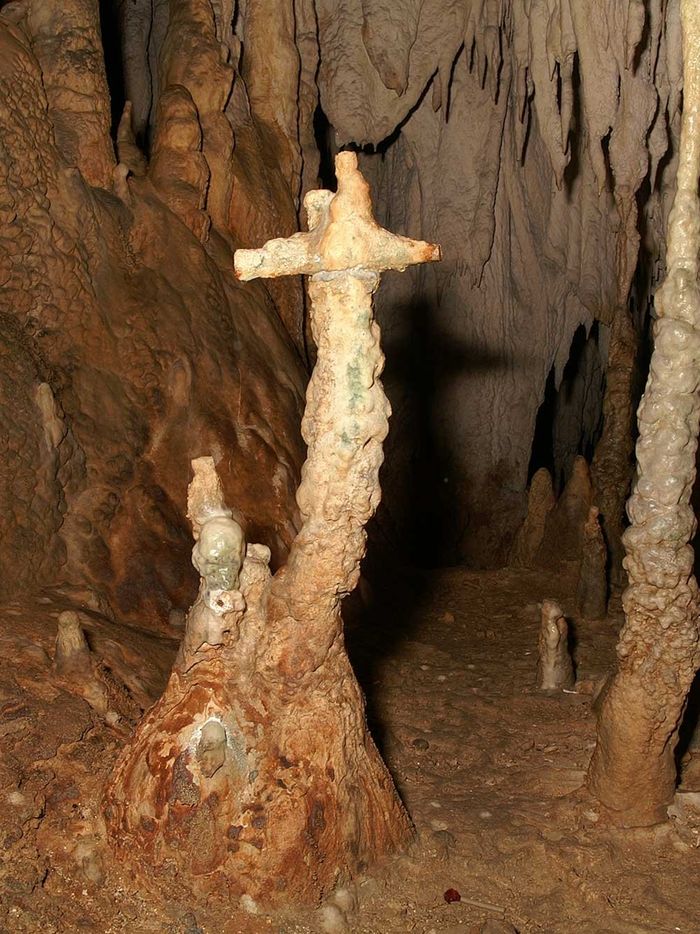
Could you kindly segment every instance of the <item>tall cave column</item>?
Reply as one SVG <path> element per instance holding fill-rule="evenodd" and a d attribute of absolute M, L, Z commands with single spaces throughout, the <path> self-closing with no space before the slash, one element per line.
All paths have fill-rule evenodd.
<path fill-rule="evenodd" d="M 104 800 L 110 840 L 146 888 L 157 868 L 166 865 L 179 883 L 192 891 L 251 897 L 265 902 L 318 900 L 336 883 L 411 839 L 411 824 L 366 727 L 363 699 L 345 651 L 340 610 L 343 597 L 356 586 L 366 541 L 365 525 L 380 501 L 379 474 L 390 409 L 379 379 L 384 361 L 371 301 L 382 270 L 439 259 L 439 247 L 393 235 L 375 223 L 367 184 L 352 153 L 341 153 L 336 160 L 339 192 L 313 191 L 305 199 L 310 232 L 268 242 L 261 250 L 239 250 L 234 259 L 239 279 L 310 273 L 311 321 L 319 356 L 309 385 L 302 431 L 309 449 L 297 498 L 304 521 L 285 566 L 271 576 L 268 548 L 245 542 L 224 501 L 212 458 L 194 460 L 195 477 L 189 487 L 188 510 L 196 540 L 192 559 L 201 575 L 200 595 L 189 613 L 182 646 L 163 697 L 145 716 L 121 756 Z"/>
<path fill-rule="evenodd" d="M 700 8 L 695 0 L 681 0 L 684 66 L 684 102 L 676 193 L 668 230 L 667 278 L 655 297 L 658 316 L 654 332 L 654 348 L 646 390 L 638 412 L 637 481 L 627 507 L 631 525 L 624 537 L 629 585 L 623 597 L 626 618 L 618 646 L 618 669 L 601 706 L 598 725 L 598 740 L 588 773 L 588 786 L 625 826 L 644 825 L 663 820 L 674 793 L 676 775 L 674 750 L 689 688 L 700 661 L 700 644 L 698 587 L 693 574 L 693 551 L 690 544 L 697 524 L 689 501 L 696 474 L 695 462 L 700 414 L 700 293 L 697 282 L 700 241 L 700 205 L 698 201 L 698 179 L 700 172 Z"/>

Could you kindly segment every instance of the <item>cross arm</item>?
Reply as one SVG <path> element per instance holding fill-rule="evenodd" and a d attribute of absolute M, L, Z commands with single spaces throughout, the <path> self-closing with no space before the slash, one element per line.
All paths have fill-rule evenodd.
<path fill-rule="evenodd" d="M 368 184 L 359 171 L 355 152 L 342 152 L 336 157 L 337 193 L 321 190 L 309 192 L 304 200 L 311 231 L 289 237 L 270 240 L 260 249 L 236 251 L 234 261 L 236 276 L 243 280 L 291 275 L 343 272 L 362 270 L 380 273 L 389 269 L 403 270 L 409 265 L 440 260 L 441 253 L 438 245 L 396 235 L 378 225 L 372 213 Z"/>

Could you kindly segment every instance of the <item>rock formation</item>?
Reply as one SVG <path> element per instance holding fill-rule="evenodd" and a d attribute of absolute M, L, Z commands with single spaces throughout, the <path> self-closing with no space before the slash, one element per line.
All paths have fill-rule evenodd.
<path fill-rule="evenodd" d="M 309 448 L 297 497 L 302 523 L 285 565 L 272 576 L 268 547 L 244 544 L 242 532 L 226 506 L 212 458 L 195 459 L 187 506 L 196 542 L 192 557 L 201 579 L 199 595 L 188 615 L 185 635 L 165 694 L 143 719 L 121 757 L 106 796 L 106 816 L 113 844 L 145 884 L 155 869 L 176 866 L 178 883 L 193 891 L 226 893 L 246 904 L 279 900 L 316 901 L 342 878 L 409 840 L 411 825 L 366 728 L 363 701 L 343 645 L 340 602 L 357 584 L 366 540 L 365 525 L 380 501 L 379 473 L 390 410 L 379 379 L 384 362 L 371 304 L 382 270 L 439 259 L 439 247 L 392 235 L 374 222 L 368 187 L 351 152 L 337 156 L 338 192 L 312 191 L 305 198 L 310 233 L 269 241 L 262 249 L 237 251 L 234 264 L 239 278 L 310 274 L 311 322 L 318 355 L 309 387 L 302 431 Z"/>
<path fill-rule="evenodd" d="M 294 494 L 304 453 L 298 430 L 305 380 L 303 365 L 269 297 L 257 286 L 240 287 L 233 274 L 228 232 L 212 228 L 212 176 L 230 154 L 231 140 L 218 139 L 220 157 L 214 158 L 214 142 L 204 138 L 217 124 L 210 109 L 205 121 L 194 102 L 194 81 L 185 73 L 160 93 L 148 176 L 118 173 L 115 193 L 105 80 L 97 71 L 97 3 L 55 7 L 53 3 L 4 6 L 0 14 L 0 389 L 0 592 L 18 593 L 49 584 L 77 594 L 90 588 L 104 607 L 142 625 L 164 627 L 171 612 L 186 609 L 196 589 L 196 577 L 188 568 L 188 534 L 184 522 L 187 468 L 191 458 L 213 452 L 226 491 L 253 535 L 266 541 L 279 563 L 296 531 Z M 71 43 L 85 41 L 84 54 L 73 54 L 63 40 L 64 29 Z M 88 98 L 91 113 L 74 114 Z"/>
<path fill-rule="evenodd" d="M 373 569 L 410 556 L 417 565 L 514 563 L 539 575 L 581 561 L 578 599 L 584 617 L 603 613 L 605 544 L 614 598 L 622 582 L 623 508 L 633 477 L 633 415 L 641 390 L 655 288 L 664 276 L 665 232 L 680 156 L 681 176 L 669 247 L 655 357 L 640 420 L 639 469 L 626 541 L 630 579 L 618 672 L 604 696 L 589 786 L 624 824 L 662 818 L 674 781 L 672 750 L 697 656 L 697 592 L 691 573 L 689 496 L 696 431 L 696 247 L 683 244 L 696 225 L 694 153 L 679 141 L 682 108 L 695 121 L 696 57 L 686 42 L 686 89 L 681 71 L 681 0 L 177 0 L 0 0 L 0 597 L 7 602 L 4 739 L 13 752 L 0 757 L 0 789 L 12 829 L 3 839 L 13 906 L 31 928 L 37 898 L 60 899 L 76 880 L 59 860 L 72 859 L 81 884 L 98 887 L 119 864 L 104 852 L 98 798 L 119 743 L 169 683 L 165 696 L 139 725 L 111 791 L 111 830 L 144 885 L 149 861 L 170 859 L 191 888 L 237 894 L 283 900 L 279 879 L 310 900 L 334 884 L 336 870 L 383 853 L 409 836 L 409 824 L 364 724 L 361 696 L 343 649 L 338 605 L 356 580 L 367 520 L 376 507 L 386 405 L 376 378 L 382 363 L 372 313 L 381 326 L 389 365 L 382 378 L 397 418 L 385 444 L 384 498 L 373 526 Z M 297 237 L 305 195 L 331 185 L 333 157 L 344 146 L 355 151 L 383 226 L 443 245 L 443 262 L 387 276 L 370 309 L 379 268 L 349 278 L 327 211 L 340 210 L 346 196 L 317 191 L 308 198 L 310 233 Z M 550 682 L 570 681 L 561 609 L 548 607 L 541 654 Z M 341 187 L 359 196 L 353 222 L 401 266 L 407 242 L 382 239 L 347 154 Z M 319 351 L 303 432 L 312 443 L 301 485 L 305 446 L 299 430 L 309 369 Z M 243 284 L 233 272 L 236 251 L 241 273 L 295 273 Z M 360 315 L 334 316 L 326 307 L 332 295 Z M 460 613 L 453 606 L 440 614 L 460 631 Z"/>
<path fill-rule="evenodd" d="M 599 509 L 593 505 L 589 511 L 588 517 L 583 527 L 583 536 L 580 568 L 577 592 L 577 600 L 580 613 L 585 619 L 599 619 L 605 616 L 607 607 L 608 589 L 607 577 L 608 553 L 599 521 Z"/>
<path fill-rule="evenodd" d="M 526 517 L 515 538 L 513 548 L 510 555 L 510 562 L 516 566 L 531 567 L 535 565 L 545 534 L 547 519 L 556 503 L 551 475 L 546 468 L 541 468 L 533 476 L 528 493 Z"/>
<path fill-rule="evenodd" d="M 446 244 L 442 267 L 388 280 L 378 299 L 378 313 L 391 354 L 386 380 L 388 395 L 403 418 L 390 443 L 382 531 L 403 544 L 438 538 L 442 558 L 491 564 L 505 558 L 524 507 L 535 421 L 550 384 L 559 393 L 568 361 L 581 409 L 555 405 L 553 434 L 567 438 L 566 451 L 557 446 L 555 475 L 570 473 L 571 452 L 595 447 L 604 408 L 603 437 L 593 460 L 595 493 L 614 568 L 619 564 L 622 508 L 631 474 L 630 426 L 639 335 L 660 262 L 678 132 L 680 91 L 678 2 L 596 2 L 589 18 L 568 0 L 530 9 L 520 1 L 471 4 L 373 0 L 300 0 L 275 6 L 261 0 L 241 6 L 235 18 L 231 3 L 205 5 L 189 0 L 171 17 L 167 2 L 135 2 L 104 6 L 107 78 L 100 60 L 98 4 L 8 3 L 1 12 L 29 41 L 48 96 L 45 116 L 62 158 L 92 184 L 120 193 L 122 208 L 102 198 L 98 214 L 154 213 L 144 205 L 155 193 L 200 238 L 213 226 L 206 250 L 226 270 L 226 249 L 295 231 L 301 199 L 339 144 L 363 146 L 361 161 L 373 183 L 380 215 L 396 229 Z M 300 356 L 313 349 L 304 322 L 301 284 L 271 280 L 241 302 L 262 303 L 273 316 L 270 298 Z M 101 218 L 85 227 L 87 278 L 96 278 L 96 256 L 107 257 L 96 302 L 102 306 L 117 256 L 114 226 Z M 159 314 L 185 283 L 137 292 Z M 166 226 L 145 232 L 154 255 L 148 273 L 157 277 L 171 261 L 154 247 Z M 632 286 L 635 313 L 627 302 L 639 251 L 638 203 L 645 219 L 644 263 Z M 574 337 L 581 329 L 587 334 L 586 353 L 574 361 Z M 109 139 L 110 98 L 120 164 L 116 166 Z M 299 362 L 286 364 L 298 392 L 305 376 Z M 418 502 L 405 478 L 416 473 L 426 494 Z M 185 529 L 178 530 L 177 563 L 185 565 Z M 293 530 L 286 530 L 272 549 L 281 559 Z M 73 204 L 85 197 L 76 181 L 63 198 Z M 182 514 L 185 487 L 180 483 L 175 512 Z M 141 262 L 137 239 L 125 254 Z M 44 146 L 41 132 L 21 148 Z M 25 278 L 26 295 L 37 288 Z"/>
<path fill-rule="evenodd" d="M 663 249 L 662 223 L 675 159 L 663 159 L 677 133 L 681 82 L 677 44 L 678 4 L 597 1 L 588 6 L 566 0 L 534 5 L 517 2 L 470 3 L 404 0 L 388 5 L 380 0 L 317 1 L 320 45 L 319 96 L 338 145 L 351 142 L 364 146 L 363 164 L 392 227 L 444 243 L 446 256 L 438 269 L 419 270 L 385 285 L 377 305 L 388 349 L 387 393 L 406 425 L 388 442 L 386 511 L 399 530 L 418 526 L 417 542 L 443 535 L 444 560 L 489 563 L 504 557 L 525 504 L 528 466 L 536 417 L 551 372 L 558 390 L 577 329 L 599 322 L 599 337 L 578 376 L 591 427 L 601 418 L 603 386 L 600 374 L 609 358 L 615 369 L 607 383 L 605 449 L 598 457 L 596 485 L 616 502 L 598 500 L 606 522 L 619 533 L 632 464 L 631 420 L 634 367 L 640 321 L 629 313 L 628 296 L 638 254 L 637 195 L 643 210 L 650 271 Z M 417 472 L 430 495 L 418 510 L 403 478 Z M 651 283 L 642 275 L 637 282 L 636 307 L 645 308 Z M 581 429 L 575 439 L 584 447 L 598 440 L 594 429 Z M 568 475 L 570 463 L 556 463 Z"/>
<path fill-rule="evenodd" d="M 538 688 L 542 691 L 559 691 L 563 689 L 573 689 L 575 681 L 573 666 L 568 643 L 568 625 L 561 608 L 555 601 L 546 600 L 542 602 L 541 615 L 541 625 L 538 642 L 539 653 L 537 678 Z"/>
<path fill-rule="evenodd" d="M 677 783 L 674 750 L 689 688 L 700 662 L 700 647 L 698 587 L 693 573 L 694 553 L 690 544 L 697 524 L 690 502 L 695 477 L 698 436 L 700 368 L 700 294 L 697 281 L 700 244 L 700 204 L 697 197 L 700 172 L 700 10 L 692 0 L 682 0 L 684 103 L 675 199 L 669 220 L 666 280 L 656 296 L 657 319 L 654 329 L 654 347 L 646 389 L 638 412 L 637 479 L 627 508 L 631 524 L 624 537 L 629 585 L 623 596 L 626 621 L 618 645 L 618 668 L 603 700 L 598 719 L 598 740 L 588 774 L 589 787 L 623 825 L 644 825 L 664 820 Z"/>

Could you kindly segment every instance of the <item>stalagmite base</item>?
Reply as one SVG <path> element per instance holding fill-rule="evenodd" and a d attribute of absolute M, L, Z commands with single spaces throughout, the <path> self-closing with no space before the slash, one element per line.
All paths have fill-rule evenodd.
<path fill-rule="evenodd" d="M 189 614 L 182 646 L 164 696 L 145 717 L 122 756 L 107 794 L 105 812 L 113 843 L 142 880 L 166 863 L 175 870 L 178 882 L 193 891 L 273 901 L 315 901 L 345 877 L 408 841 L 413 830 L 365 725 L 363 700 L 344 649 L 340 602 L 356 585 L 365 545 L 365 525 L 380 501 L 378 475 L 390 409 L 379 380 L 383 362 L 371 301 L 382 270 L 440 258 L 438 247 L 394 236 L 374 223 L 368 189 L 350 152 L 337 158 L 338 192 L 314 191 L 306 199 L 310 232 L 235 255 L 239 278 L 310 273 L 311 321 L 319 356 L 308 390 L 302 430 L 309 449 L 297 498 L 304 523 L 284 567 L 272 577 L 268 568 L 269 550 L 260 544 L 243 547 L 242 534 L 223 500 L 213 461 L 203 457 L 193 463 L 195 475 L 189 489 L 188 510 L 196 538 L 193 561 L 201 576 L 200 594 Z"/>
<path fill-rule="evenodd" d="M 638 477 L 628 508 L 631 525 L 624 538 L 629 586 L 623 597 L 626 619 L 618 646 L 618 670 L 608 689 L 599 714 L 598 741 L 588 774 L 589 787 L 623 825 L 647 825 L 663 820 L 674 793 L 676 777 L 674 750 L 690 684 L 700 661 L 698 588 L 693 573 L 693 551 L 690 544 L 697 524 L 689 502 L 695 478 L 695 460 L 698 436 L 700 367 L 700 296 L 697 283 L 700 242 L 700 208 L 697 195 L 700 159 L 700 9 L 694 0 L 681 0 L 684 65 L 684 106 L 676 194 L 669 222 L 667 277 L 655 300 L 659 317 L 654 331 L 655 343 L 646 390 L 639 410 Z"/>

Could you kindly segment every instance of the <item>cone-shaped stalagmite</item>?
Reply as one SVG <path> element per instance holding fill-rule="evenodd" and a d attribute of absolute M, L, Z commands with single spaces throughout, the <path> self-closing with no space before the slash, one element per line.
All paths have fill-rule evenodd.
<path fill-rule="evenodd" d="M 588 619 L 600 619 L 606 615 L 607 605 L 607 573 L 608 555 L 605 541 L 599 519 L 599 509 L 595 506 L 591 506 L 583 530 L 580 571 L 577 592 L 577 600 L 581 616 Z"/>
<path fill-rule="evenodd" d="M 189 513 L 197 543 L 192 557 L 202 579 L 199 595 L 188 616 L 186 634 L 164 696 L 146 716 L 122 756 L 106 797 L 106 814 L 113 841 L 143 880 L 167 861 L 187 888 L 273 900 L 316 900 L 344 876 L 409 840 L 411 825 L 365 725 L 363 700 L 344 648 L 339 604 L 357 583 L 366 538 L 364 527 L 381 499 L 378 475 L 390 409 L 379 379 L 383 362 L 371 301 L 382 270 L 439 258 L 438 247 L 397 237 L 378 227 L 372 216 L 368 187 L 351 152 L 337 157 L 338 192 L 314 191 L 306 199 L 310 232 L 237 253 L 235 267 L 240 278 L 310 273 L 311 321 L 319 356 L 309 387 L 302 429 L 309 451 L 297 497 L 303 521 L 285 567 L 270 575 L 268 548 L 249 544 L 243 558 L 243 536 L 222 499 L 212 459 L 199 458 L 189 492 Z"/>
<path fill-rule="evenodd" d="M 510 558 L 513 565 L 517 566 L 532 567 L 536 562 L 537 556 L 544 538 L 547 519 L 556 504 L 551 473 L 545 468 L 540 468 L 533 476 L 528 494 L 527 514 L 523 523 L 516 536 Z"/>
<path fill-rule="evenodd" d="M 624 538 L 629 586 L 623 597 L 626 619 L 618 646 L 618 669 L 599 712 L 598 740 L 587 778 L 592 792 L 626 825 L 644 825 L 663 820 L 674 793 L 676 777 L 674 749 L 689 687 L 699 663 L 698 590 L 693 571 L 692 538 L 697 524 L 689 502 L 694 482 L 700 408 L 700 296 L 697 283 L 700 242 L 700 206 L 697 200 L 700 168 L 700 7 L 695 0 L 681 0 L 684 67 L 683 112 L 676 193 L 668 229 L 667 277 L 655 300 L 658 312 L 649 377 L 638 415 L 637 482 L 627 507 L 631 525 Z"/>

